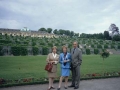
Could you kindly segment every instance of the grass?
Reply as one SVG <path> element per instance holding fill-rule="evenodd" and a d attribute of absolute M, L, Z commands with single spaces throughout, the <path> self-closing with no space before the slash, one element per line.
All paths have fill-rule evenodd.
<path fill-rule="evenodd" d="M 44 69 L 44 68 L 46 64 L 46 56 L 4 56 L 6 57 L 2 56 L 4 57 L 0 57 L 0 78 L 9 79 L 16 80 L 14 79 L 31 78 L 36 78 L 47 77 L 47 73 Z M 81 67 L 81 74 L 88 74 L 95 73 L 112 72 L 120 72 L 120 55 L 112 55 L 103 61 L 103 59 L 99 56 L 101 55 L 83 55 L 83 61 Z M 60 63 L 58 66 L 58 76 L 60 76 Z"/>

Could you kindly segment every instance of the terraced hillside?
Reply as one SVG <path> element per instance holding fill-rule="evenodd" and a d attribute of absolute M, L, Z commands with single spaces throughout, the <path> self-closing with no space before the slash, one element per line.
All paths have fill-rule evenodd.
<path fill-rule="evenodd" d="M 24 37 L 20 36 L 4 35 L 0 34 L 0 53 L 1 57 L 3 55 L 17 55 L 15 56 L 24 55 L 45 55 L 49 53 L 50 51 L 51 53 L 51 47 L 55 45 L 56 46 L 58 47 L 58 53 L 62 52 L 61 51 L 61 46 L 63 45 L 67 45 L 68 47 L 68 51 L 70 51 L 72 47 L 72 42 L 74 41 L 78 41 L 79 45 L 79 46 L 81 49 L 84 55 L 85 54 L 99 54 L 99 51 L 100 53 L 102 49 L 108 49 L 108 52 L 109 50 L 111 54 L 120 54 L 120 42 L 118 41 L 105 40 L 99 39 L 91 39 L 87 38 L 71 37 L 73 38 L 67 37 L 63 37 L 65 36 L 58 38 L 49 38 L 43 37 L 45 38 L 31 37 Z"/>

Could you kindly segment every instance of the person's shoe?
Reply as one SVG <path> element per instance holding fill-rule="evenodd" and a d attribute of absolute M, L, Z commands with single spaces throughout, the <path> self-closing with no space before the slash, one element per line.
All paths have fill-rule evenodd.
<path fill-rule="evenodd" d="M 59 90 L 60 90 L 60 88 L 56 89 Z"/>
<path fill-rule="evenodd" d="M 63 87 L 66 89 L 67 89 L 67 87 Z"/>
<path fill-rule="evenodd" d="M 51 86 L 50 90 L 51 89 L 55 89 L 55 88 Z"/>
<path fill-rule="evenodd" d="M 48 88 L 48 90 L 52 89 L 50 88 Z"/>
<path fill-rule="evenodd" d="M 80 87 L 74 87 L 74 89 L 78 89 Z"/>
<path fill-rule="evenodd" d="M 69 85 L 71 86 L 67 86 L 70 87 L 76 87 L 73 85 Z"/>

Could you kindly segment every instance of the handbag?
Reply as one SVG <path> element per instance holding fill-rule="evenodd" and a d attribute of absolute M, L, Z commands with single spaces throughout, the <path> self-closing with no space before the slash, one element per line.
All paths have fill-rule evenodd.
<path fill-rule="evenodd" d="M 45 66 L 45 70 L 49 72 L 51 72 L 53 67 L 53 64 L 49 63 Z"/>

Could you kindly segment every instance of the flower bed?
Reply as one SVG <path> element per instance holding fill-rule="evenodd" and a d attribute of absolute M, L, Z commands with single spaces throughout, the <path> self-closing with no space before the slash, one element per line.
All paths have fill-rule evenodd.
<path fill-rule="evenodd" d="M 43 84 L 48 83 L 48 78 L 44 77 L 46 78 L 27 78 L 15 80 L 9 80 L 1 78 L 0 79 L 0 87 L 6 87 L 15 86 L 24 85 L 39 84 Z M 95 79 L 108 78 L 116 77 L 120 77 L 120 72 L 106 72 L 102 74 L 98 73 L 86 74 L 82 74 L 81 76 L 81 80 Z M 59 80 L 59 78 L 60 77 L 56 78 L 55 82 L 58 82 Z M 70 75 L 69 81 L 71 81 L 71 77 Z"/>

